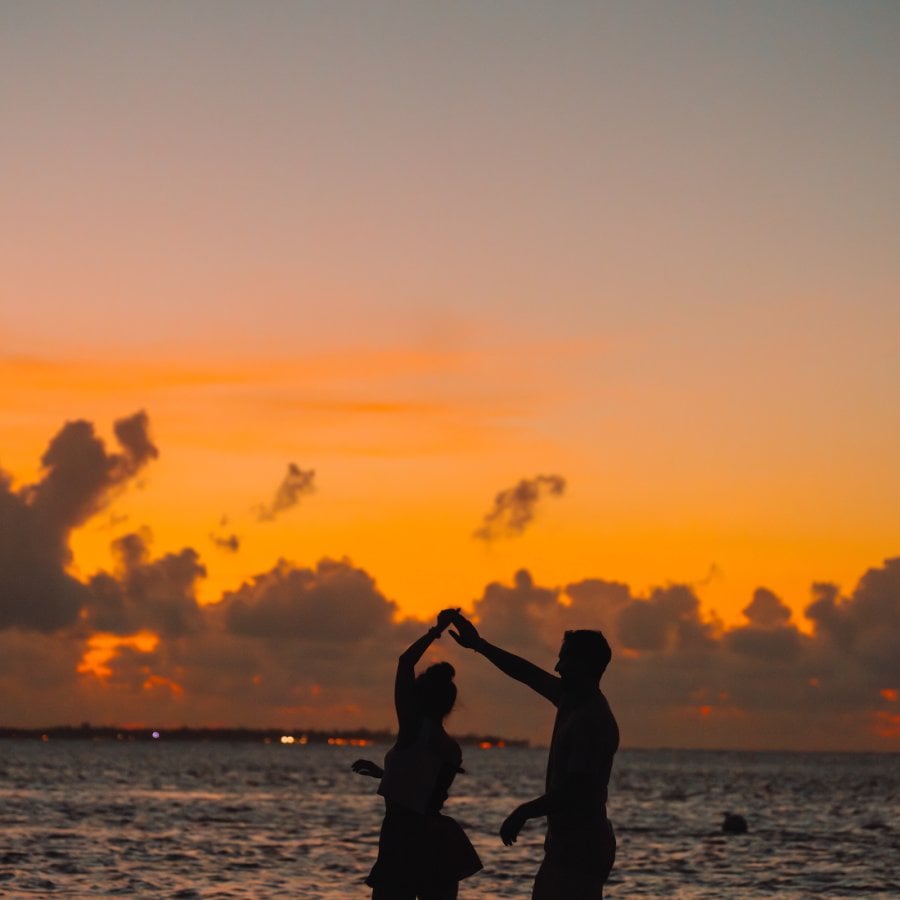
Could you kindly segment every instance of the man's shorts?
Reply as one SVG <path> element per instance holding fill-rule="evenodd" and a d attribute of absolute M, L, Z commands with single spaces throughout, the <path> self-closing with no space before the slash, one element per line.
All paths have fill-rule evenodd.
<path fill-rule="evenodd" d="M 532 900 L 597 900 L 602 897 L 603 887 L 608 878 L 614 863 L 616 850 L 616 840 L 611 824 L 607 821 L 602 825 L 560 834 L 548 832 L 545 842 L 545 857 L 535 879 Z"/>

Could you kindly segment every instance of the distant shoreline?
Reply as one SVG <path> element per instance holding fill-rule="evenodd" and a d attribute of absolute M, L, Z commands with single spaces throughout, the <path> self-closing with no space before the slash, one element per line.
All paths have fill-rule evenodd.
<path fill-rule="evenodd" d="M 318 744 L 363 747 L 372 744 L 393 744 L 397 734 L 384 730 L 356 729 L 338 729 L 330 730 L 295 728 L 291 729 L 226 727 L 190 727 L 168 728 L 97 726 L 83 724 L 79 726 L 57 726 L 41 728 L 0 727 L 0 739 L 49 741 L 54 740 L 141 741 L 203 741 L 290 744 Z M 503 738 L 495 735 L 480 735 L 469 734 L 455 737 L 461 744 L 479 746 L 486 749 L 510 747 L 529 747 L 528 740 Z"/>
<path fill-rule="evenodd" d="M 96 726 L 85 723 L 78 726 L 64 725 L 41 728 L 0 726 L 0 740 L 38 741 L 157 742 L 219 742 L 300 745 L 323 745 L 365 747 L 371 745 L 392 745 L 396 739 L 396 734 L 388 730 L 358 728 L 329 730 L 297 728 L 195 727 L 182 726 L 175 728 Z M 718 747 L 624 746 L 619 752 L 657 754 L 662 753 L 746 754 L 763 756 L 778 755 L 801 755 L 900 756 L 900 751 L 891 748 L 875 749 L 847 749 Z M 461 745 L 486 749 L 519 748 L 547 749 L 546 744 L 533 744 L 527 739 L 507 738 L 495 735 L 464 734 L 454 736 Z"/>

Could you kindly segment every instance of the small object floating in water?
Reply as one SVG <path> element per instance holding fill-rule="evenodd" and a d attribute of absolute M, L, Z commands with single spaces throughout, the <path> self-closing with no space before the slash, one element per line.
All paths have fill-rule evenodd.
<path fill-rule="evenodd" d="M 742 834 L 747 833 L 748 829 L 746 820 L 742 815 L 725 812 L 722 827 L 722 832 L 730 834 Z"/>

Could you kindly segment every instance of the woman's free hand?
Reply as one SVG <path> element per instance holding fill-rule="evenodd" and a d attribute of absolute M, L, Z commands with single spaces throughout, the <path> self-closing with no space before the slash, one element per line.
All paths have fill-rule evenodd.
<path fill-rule="evenodd" d="M 372 761 L 364 759 L 360 759 L 351 764 L 351 768 L 354 773 L 379 779 L 382 778 L 384 773 L 382 768 Z"/>

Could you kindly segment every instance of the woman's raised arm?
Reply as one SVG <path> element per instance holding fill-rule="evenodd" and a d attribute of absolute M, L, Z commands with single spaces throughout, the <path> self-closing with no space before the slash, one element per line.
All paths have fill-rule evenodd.
<path fill-rule="evenodd" d="M 433 641 L 438 638 L 453 620 L 454 616 L 458 613 L 459 609 L 445 609 L 438 614 L 436 624 L 415 641 L 400 655 L 396 671 L 394 697 L 398 723 L 401 729 L 415 713 L 414 698 L 415 666 Z"/>

